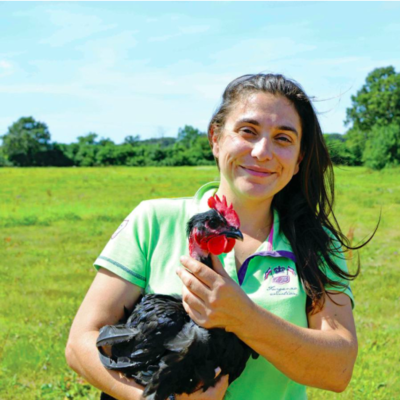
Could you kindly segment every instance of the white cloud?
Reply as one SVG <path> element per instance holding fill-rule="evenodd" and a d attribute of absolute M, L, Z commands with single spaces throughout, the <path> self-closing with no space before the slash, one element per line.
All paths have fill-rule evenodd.
<path fill-rule="evenodd" d="M 91 36 L 94 34 L 115 28 L 115 24 L 106 25 L 102 19 L 93 15 L 84 15 L 76 13 L 72 13 L 64 10 L 49 9 L 51 10 L 45 10 L 49 17 L 50 22 L 60 28 L 51 36 L 42 40 L 41 43 L 46 43 L 55 47 L 62 46 L 73 41 Z"/>
<path fill-rule="evenodd" d="M 12 75 L 14 72 L 14 68 L 13 64 L 6 60 L 0 60 L 0 77 L 2 78 Z"/>
<path fill-rule="evenodd" d="M 178 37 L 182 35 L 180 33 L 176 33 L 176 34 L 163 35 L 161 36 L 151 37 L 147 40 L 150 42 L 162 42 Z"/>
<path fill-rule="evenodd" d="M 400 33 L 400 24 L 388 24 L 384 29 L 385 32 L 390 33 Z"/>
<path fill-rule="evenodd" d="M 168 34 L 157 36 L 147 38 L 149 42 L 163 42 L 171 39 L 175 39 L 184 35 L 190 35 L 203 33 L 209 30 L 211 26 L 205 25 L 195 25 L 191 26 L 183 26 L 178 28 L 179 32 L 177 33 Z"/>
<path fill-rule="evenodd" d="M 263 62 L 265 66 L 268 66 L 268 62 L 280 59 L 290 58 L 296 55 L 316 49 L 316 46 L 296 42 L 294 39 L 283 37 L 282 38 L 266 39 L 250 39 L 242 40 L 234 44 L 230 47 L 219 51 L 211 55 L 210 58 L 216 62 L 231 65 L 240 65 L 247 66 L 248 69 L 253 67 L 255 59 L 259 64 Z"/>
<path fill-rule="evenodd" d="M 314 35 L 315 31 L 312 27 L 311 23 L 305 20 L 303 20 L 295 23 L 291 23 L 290 25 L 275 24 L 271 23 L 264 26 L 261 30 L 265 36 L 265 34 L 276 36 L 280 32 L 285 32 L 287 36 L 291 36 L 295 34 L 297 38 L 299 37 L 303 37 L 306 35 Z"/>
<path fill-rule="evenodd" d="M 12 69 L 12 64 L 9 62 L 4 60 L 0 60 L 0 68 L 5 70 L 9 70 Z"/>
<path fill-rule="evenodd" d="M 128 134 L 140 134 L 144 137 L 157 134 L 161 124 L 167 135 L 175 135 L 178 127 L 186 123 L 205 129 L 225 87 L 231 80 L 244 73 L 265 72 L 278 72 L 298 80 L 309 94 L 322 99 L 333 99 L 316 103 L 318 110 L 329 112 L 320 115 L 321 121 L 331 131 L 344 132 L 342 125 L 346 108 L 350 103 L 350 97 L 362 84 L 367 73 L 379 65 L 400 65 L 400 60 L 386 62 L 357 56 L 362 51 L 342 52 L 337 42 L 317 41 L 318 33 L 311 30 L 312 24 L 269 25 L 247 37 L 237 33 L 225 34 L 223 22 L 188 16 L 166 14 L 158 19 L 143 17 L 142 21 L 149 25 L 129 24 L 116 29 L 97 16 L 54 10 L 48 12 L 54 33 L 43 40 L 52 46 L 60 46 L 76 40 L 73 57 L 66 53 L 64 59 L 36 60 L 23 64 L 19 61 L 0 53 L 0 72 L 13 70 L 15 79 L 0 87 L 0 93 L 16 94 L 15 99 L 35 98 L 35 103 L 26 101 L 25 111 L 34 108 L 34 117 L 46 121 L 50 126 L 54 140 L 65 141 L 76 139 L 67 135 L 77 136 L 91 130 L 118 141 Z M 157 46 L 147 42 L 161 42 L 184 39 L 190 35 L 199 35 L 212 29 L 215 39 L 205 52 L 194 55 L 185 52 L 188 40 L 180 46 L 181 52 L 173 51 L 170 58 L 168 43 Z M 36 67 L 31 76 L 19 66 L 30 63 Z M 7 69 L 7 60 L 12 60 L 13 68 Z M 81 51 L 82 57 L 76 59 L 76 50 Z M 161 49 L 158 55 L 154 54 L 154 48 Z M 397 25 L 389 25 L 387 29 L 396 29 Z M 128 30 L 133 26 L 141 32 Z M 145 46 L 138 46 L 140 38 Z M 53 57 L 50 52 L 42 57 Z"/>
<path fill-rule="evenodd" d="M 83 70 L 88 68 L 91 69 L 94 63 L 97 70 L 105 67 L 110 68 L 114 66 L 118 66 L 118 63 L 123 63 L 128 62 L 127 60 L 128 52 L 137 45 L 138 41 L 136 38 L 137 31 L 122 31 L 120 33 L 100 39 L 95 39 L 89 40 L 82 45 L 76 47 L 79 51 L 80 49 L 85 56 L 85 58 L 89 60 L 85 67 L 81 68 Z"/>
<path fill-rule="evenodd" d="M 76 95 L 81 96 L 85 94 L 83 91 L 79 90 L 79 85 L 69 84 L 14 84 L 10 85 L 0 85 L 0 93 L 11 94 L 23 94 L 25 95 L 34 93 L 41 94 L 66 95 L 70 95 L 74 96 Z"/>
<path fill-rule="evenodd" d="M 184 34 L 196 34 L 205 32 L 209 30 L 210 28 L 210 26 L 206 25 L 194 25 L 190 26 L 180 27 L 179 30 Z"/>

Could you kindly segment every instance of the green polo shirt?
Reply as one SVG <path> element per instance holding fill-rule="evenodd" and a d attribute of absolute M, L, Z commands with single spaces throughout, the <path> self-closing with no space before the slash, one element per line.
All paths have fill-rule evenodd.
<path fill-rule="evenodd" d="M 201 187 L 193 198 L 163 199 L 145 201 L 139 204 L 123 222 L 113 235 L 100 255 L 95 262 L 96 269 L 103 267 L 132 283 L 142 288 L 145 293 L 180 294 L 182 290 L 182 284 L 175 272 L 181 265 L 179 261 L 181 255 L 188 255 L 188 241 L 186 235 L 186 225 L 192 215 L 208 210 L 207 200 L 218 190 L 219 182 L 211 182 Z M 308 327 L 306 311 L 306 295 L 297 273 L 295 258 L 289 243 L 279 230 L 279 216 L 275 211 L 272 231 L 268 238 L 252 256 L 248 257 L 239 270 L 236 270 L 234 250 L 228 254 L 223 254 L 219 257 L 227 272 L 242 288 L 255 303 L 286 320 L 301 327 Z M 230 385 L 225 398 L 229 400 L 289 400 L 306 399 L 306 388 L 285 376 L 264 358 L 260 357 L 256 360 L 250 359 L 242 375 Z M 338 252 L 337 265 L 347 271 L 345 259 Z M 332 288 L 330 289 L 344 292 L 354 301 L 349 285 L 344 289 Z M 330 272 L 331 277 L 338 278 Z"/>

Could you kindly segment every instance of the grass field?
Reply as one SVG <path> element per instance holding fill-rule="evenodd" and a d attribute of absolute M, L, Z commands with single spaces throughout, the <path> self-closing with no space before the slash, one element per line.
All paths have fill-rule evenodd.
<path fill-rule="evenodd" d="M 69 370 L 64 359 L 64 349 L 72 319 L 95 273 L 92 263 L 121 221 L 141 200 L 149 198 L 191 196 L 202 183 L 217 179 L 218 173 L 215 167 L 181 168 L 136 168 L 0 169 L 1 202 L 0 207 L 0 399 L 8 400 L 57 399 L 95 399 L 99 394 Z M 347 391 L 339 395 L 310 388 L 309 399 L 400 399 L 400 228 L 400 169 L 372 172 L 363 168 L 336 168 L 337 187 L 337 215 L 344 231 L 354 235 L 354 245 L 372 233 L 382 210 L 382 217 L 379 229 L 371 244 L 360 251 L 362 273 L 352 286 L 356 299 L 355 316 L 358 330 L 360 350 L 352 381 Z M 355 268 L 355 261 L 349 261 L 350 269 Z"/>

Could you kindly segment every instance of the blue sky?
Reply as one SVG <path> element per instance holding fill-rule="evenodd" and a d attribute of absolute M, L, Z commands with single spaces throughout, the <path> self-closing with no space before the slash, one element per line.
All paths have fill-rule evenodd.
<path fill-rule="evenodd" d="M 48 125 L 54 141 L 69 143 L 89 132 L 96 132 L 101 137 L 108 137 L 120 144 L 127 135 L 139 135 L 144 138 L 176 135 L 179 127 L 190 124 L 204 131 L 226 85 L 233 79 L 246 73 L 269 72 L 282 73 L 300 83 L 309 95 L 316 98 L 315 103 L 324 132 L 345 133 L 345 109 L 351 105 L 350 97 L 364 84 L 366 75 L 375 68 L 392 65 L 400 72 L 400 2 L 117 2 L 0 2 L 0 134 L 6 133 L 8 127 L 21 116 L 32 116 Z"/>

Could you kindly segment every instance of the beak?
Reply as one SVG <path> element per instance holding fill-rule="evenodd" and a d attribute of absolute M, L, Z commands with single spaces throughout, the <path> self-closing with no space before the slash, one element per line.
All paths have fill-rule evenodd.
<path fill-rule="evenodd" d="M 241 231 L 238 229 L 232 228 L 228 231 L 223 231 L 221 234 L 229 238 L 231 238 L 239 240 L 243 240 L 243 236 Z"/>

